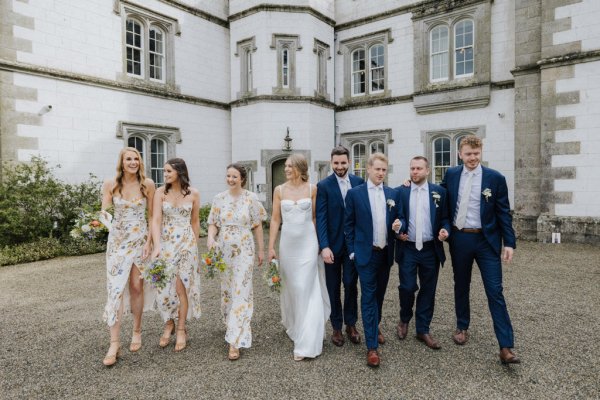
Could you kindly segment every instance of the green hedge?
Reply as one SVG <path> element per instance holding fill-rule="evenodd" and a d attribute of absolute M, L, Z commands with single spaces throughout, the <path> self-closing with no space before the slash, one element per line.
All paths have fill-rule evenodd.
<path fill-rule="evenodd" d="M 52 258 L 60 256 L 68 256 L 90 254 L 105 251 L 107 245 L 101 242 L 84 240 L 76 240 L 71 238 L 60 240 L 56 238 L 41 238 L 34 241 L 17 245 L 10 246 L 6 246 L 0 249 L 0 266 L 10 265 L 38 261 Z"/>

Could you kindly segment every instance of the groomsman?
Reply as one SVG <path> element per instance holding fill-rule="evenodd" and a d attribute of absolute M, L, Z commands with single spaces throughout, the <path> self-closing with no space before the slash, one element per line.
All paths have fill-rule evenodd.
<path fill-rule="evenodd" d="M 341 325 L 346 324 L 346 333 L 350 341 L 355 344 L 360 343 L 360 336 L 355 326 L 357 319 L 357 290 L 358 274 L 353 262 L 349 258 L 344 238 L 344 220 L 345 200 L 348 190 L 363 183 L 364 179 L 348 173 L 349 167 L 349 150 L 342 146 L 337 146 L 331 152 L 331 165 L 333 173 L 317 184 L 316 215 L 317 234 L 322 257 L 325 263 L 325 278 L 331 306 L 331 314 L 330 318 L 333 330 L 331 340 L 337 346 L 341 346 L 345 343 Z M 340 286 L 343 281 L 344 288 L 344 302 L 342 307 Z"/>
<path fill-rule="evenodd" d="M 452 168 L 446 172 L 442 185 L 448 189 L 449 214 L 453 221 L 452 235 L 449 240 L 454 276 L 454 291 L 457 326 L 453 339 L 457 345 L 467 344 L 470 319 L 470 302 L 469 297 L 473 260 L 477 261 L 486 293 L 496 335 L 500 349 L 499 357 L 503 364 L 521 362 L 512 350 L 514 343 L 513 330 L 503 294 L 502 277 L 502 261 L 511 262 L 516 244 L 505 177 L 497 171 L 481 166 L 482 140 L 475 136 L 467 136 L 462 139 L 459 146 L 459 156 L 464 165 Z"/>
<path fill-rule="evenodd" d="M 391 224 L 396 223 L 400 228 L 406 224 L 394 221 L 398 219 L 403 220 L 402 204 L 397 191 L 383 184 L 388 168 L 388 161 L 386 155 L 379 153 L 375 153 L 369 157 L 367 165 L 368 181 L 348 191 L 346 198 L 345 221 L 344 230 L 347 247 L 350 257 L 354 262 L 359 275 L 361 290 L 361 310 L 365 339 L 367 347 L 367 365 L 371 367 L 379 367 L 380 359 L 377 349 L 385 340 L 379 329 L 383 302 L 389 278 L 390 269 L 393 263 L 394 243 L 395 235 Z"/>
<path fill-rule="evenodd" d="M 396 245 L 396 258 L 399 268 L 399 277 L 400 321 L 397 327 L 397 336 L 402 340 L 407 337 L 409 323 L 413 316 L 413 306 L 415 302 L 415 293 L 418 289 L 415 314 L 417 338 L 430 348 L 437 350 L 441 348 L 439 342 L 430 335 L 430 323 L 433 316 L 439 269 L 446 259 L 442 242 L 449 236 L 450 226 L 446 203 L 446 190 L 440 186 L 428 182 L 427 178 L 430 172 L 428 160 L 424 157 L 418 155 L 410 161 L 410 172 L 411 182 L 410 186 L 401 186 L 395 189 L 399 191 L 404 212 L 403 216 L 408 223 L 399 235 Z M 419 282 L 417 286 L 417 275 Z"/>

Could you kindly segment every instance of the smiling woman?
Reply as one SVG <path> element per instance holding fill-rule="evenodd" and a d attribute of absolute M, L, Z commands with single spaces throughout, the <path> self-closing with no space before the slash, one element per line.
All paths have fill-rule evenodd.
<path fill-rule="evenodd" d="M 153 301 L 152 292 L 146 289 L 146 298 L 140 272 L 142 261 L 150 253 L 150 242 L 148 238 L 148 222 L 145 215 L 147 210 L 149 219 L 152 215 L 151 206 L 154 194 L 154 181 L 145 177 L 143 161 L 139 152 L 134 148 L 126 147 L 120 151 L 116 171 L 116 177 L 105 181 L 102 190 L 102 209 L 105 214 L 110 207 L 114 207 L 114 217 L 108 239 L 106 257 L 108 295 L 104 313 L 104 319 L 110 327 L 111 345 L 103 361 L 104 365 L 110 366 L 115 364 L 120 354 L 120 332 L 121 316 L 130 308 L 134 317 L 132 340 L 130 350 L 134 352 L 141 348 L 141 315 L 143 310 L 151 308 Z"/>

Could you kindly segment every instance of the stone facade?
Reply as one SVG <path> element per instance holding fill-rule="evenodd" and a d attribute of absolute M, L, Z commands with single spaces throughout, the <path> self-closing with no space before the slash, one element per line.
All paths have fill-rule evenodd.
<path fill-rule="evenodd" d="M 600 2 L 593 0 L 378 0 L 289 0 L 265 2 L 258 0 L 80 0 L 74 3 L 56 0 L 1 0 L 0 7 L 0 160 L 26 161 L 36 153 L 63 167 L 57 171 L 64 180 L 79 181 L 93 173 L 100 177 L 112 176 L 118 150 L 138 135 L 148 146 L 153 138 L 165 139 L 165 155 L 183 157 L 188 163 L 193 184 L 200 189 L 203 204 L 224 188 L 224 168 L 230 161 L 241 161 L 251 169 L 249 187 L 270 207 L 277 166 L 287 155 L 284 138 L 289 131 L 291 150 L 306 154 L 313 183 L 327 174 L 330 148 L 341 142 L 353 151 L 352 167 L 360 172 L 361 160 L 373 151 L 385 151 L 390 160 L 389 186 L 398 186 L 408 175 L 408 162 L 415 155 L 425 155 L 434 163 L 443 155 L 454 166 L 457 140 L 468 132 L 484 139 L 484 164 L 503 173 L 507 179 L 515 226 L 520 238 L 549 241 L 553 232 L 562 232 L 562 241 L 600 242 L 600 135 L 600 25 Z M 138 18 L 145 32 L 155 22 L 165 35 L 166 52 L 165 79 L 133 76 L 127 72 L 125 44 L 127 15 Z M 458 22 L 473 21 L 473 73 L 456 74 L 454 33 Z M 431 29 L 448 26 L 448 79 L 431 79 Z M 353 75 L 355 51 L 363 49 L 366 91 L 355 93 L 361 75 Z M 382 62 L 380 86 L 371 86 L 372 62 Z M 371 61 L 371 49 L 378 46 L 381 61 Z"/>

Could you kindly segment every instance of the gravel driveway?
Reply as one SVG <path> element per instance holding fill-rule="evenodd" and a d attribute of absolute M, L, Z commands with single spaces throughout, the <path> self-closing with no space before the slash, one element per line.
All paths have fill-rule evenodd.
<path fill-rule="evenodd" d="M 255 273 L 255 312 L 253 320 L 254 347 L 242 351 L 241 360 L 228 362 L 223 328 L 219 313 L 218 280 L 203 281 L 203 318 L 188 325 L 191 337 L 188 348 L 181 354 L 173 353 L 173 344 L 163 350 L 157 344 L 163 326 L 157 313 L 146 313 L 143 322 L 143 347 L 136 355 L 128 351 L 132 319 L 125 316 L 122 337 L 124 355 L 115 367 L 107 368 L 100 364 L 109 344 L 108 331 L 101 318 L 105 297 L 105 267 L 103 254 L 66 258 L 0 268 L 0 398 L 224 398 L 439 399 L 473 398 L 482 399 L 532 398 L 537 399 L 600 398 L 600 250 L 599 246 L 520 242 L 513 263 L 504 268 L 505 295 L 515 330 L 516 351 L 523 361 L 522 365 L 502 366 L 497 357 L 498 350 L 479 274 L 474 268 L 471 301 L 472 314 L 469 344 L 462 347 L 454 345 L 451 338 L 454 322 L 451 265 L 447 263 L 440 275 L 432 333 L 442 343 L 443 349 L 436 352 L 428 349 L 414 338 L 414 321 L 410 327 L 410 336 L 401 343 L 395 336 L 399 308 L 397 266 L 393 268 L 384 308 L 382 328 L 388 342 L 380 347 L 383 365 L 374 371 L 366 366 L 366 348 L 348 342 L 340 349 L 327 340 L 331 332 L 329 324 L 322 356 L 310 361 L 296 362 L 292 360 L 292 344 L 281 326 L 278 300 L 269 293 L 260 270 Z"/>

